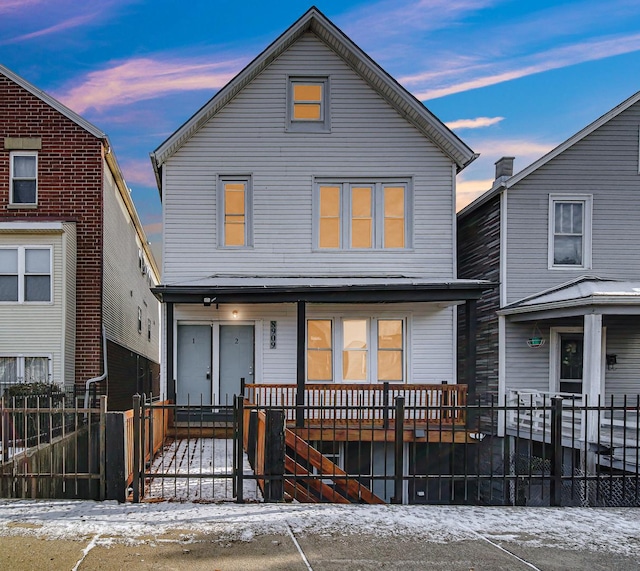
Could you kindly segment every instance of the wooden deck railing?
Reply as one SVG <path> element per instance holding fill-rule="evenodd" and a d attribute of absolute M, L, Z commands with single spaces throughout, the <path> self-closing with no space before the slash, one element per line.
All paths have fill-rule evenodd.
<path fill-rule="evenodd" d="M 411 422 L 442 425 L 451 424 L 464 424 L 467 389 L 466 385 L 442 384 L 436 385 L 380 383 L 382 384 L 310 384 L 305 387 L 304 416 L 307 423 L 320 423 L 326 420 L 346 422 L 365 422 L 375 424 L 383 424 L 386 420 L 393 421 L 395 397 L 404 397 L 405 419 Z M 250 384 L 246 387 L 246 397 L 250 403 L 260 406 L 284 407 L 287 421 L 292 422 L 297 417 L 295 411 L 297 388 L 294 384 Z"/>

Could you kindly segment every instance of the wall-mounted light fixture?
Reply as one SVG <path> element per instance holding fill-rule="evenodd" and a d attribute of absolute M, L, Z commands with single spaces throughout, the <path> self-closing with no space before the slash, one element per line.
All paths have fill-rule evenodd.
<path fill-rule="evenodd" d="M 233 319 L 237 319 L 238 317 L 238 311 L 233 309 L 232 314 Z"/>
<path fill-rule="evenodd" d="M 609 370 L 613 370 L 616 368 L 617 362 L 617 355 L 615 354 L 606 354 L 606 361 L 607 369 Z"/>

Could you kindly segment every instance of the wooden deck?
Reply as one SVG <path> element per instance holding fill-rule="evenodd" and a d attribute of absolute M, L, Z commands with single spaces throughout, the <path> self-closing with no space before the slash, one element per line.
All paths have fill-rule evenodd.
<path fill-rule="evenodd" d="M 287 427 L 308 441 L 366 441 L 375 442 L 394 441 L 396 422 L 396 397 L 404 397 L 403 442 L 475 442 L 465 430 L 466 416 L 465 412 L 467 385 L 438 385 L 381 383 L 377 384 L 310 384 L 305 387 L 304 403 L 302 407 L 302 418 L 298 417 L 296 408 L 297 386 L 290 384 L 256 384 L 246 385 L 246 407 L 278 407 L 284 409 Z"/>

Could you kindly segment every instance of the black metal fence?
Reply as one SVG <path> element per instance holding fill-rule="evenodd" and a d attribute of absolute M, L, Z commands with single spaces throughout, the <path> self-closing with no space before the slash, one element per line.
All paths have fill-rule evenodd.
<path fill-rule="evenodd" d="M 81 408 L 76 405 L 68 406 L 63 392 L 41 395 L 29 393 L 0 398 L 0 497 L 21 498 L 65 498 L 104 499 L 106 454 L 105 430 L 106 408 L 106 397 L 103 397 L 97 408 Z"/>
<path fill-rule="evenodd" d="M 138 424 L 140 448 L 132 464 L 139 467 L 132 478 L 134 499 L 269 501 L 517 505 L 639 506 L 640 502 L 640 397 L 626 397 L 590 404 L 578 398 L 542 397 L 525 394 L 505 404 L 454 405 L 442 401 L 436 406 L 405 406 L 404 398 L 398 396 L 392 406 L 324 406 L 322 402 L 302 407 L 258 406 L 239 397 L 227 406 L 140 403 Z M 289 419 L 308 419 L 301 428 Z"/>

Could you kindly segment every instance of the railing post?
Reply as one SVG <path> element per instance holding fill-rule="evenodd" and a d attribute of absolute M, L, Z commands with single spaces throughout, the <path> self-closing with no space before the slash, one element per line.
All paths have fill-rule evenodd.
<path fill-rule="evenodd" d="M 99 425 L 99 477 L 99 498 L 102 502 L 105 498 L 106 490 L 106 433 L 107 411 L 107 395 L 100 395 L 100 402 Z M 50 408 L 51 406 L 51 399 L 50 401 Z"/>
<path fill-rule="evenodd" d="M 240 396 L 244 397 L 245 395 L 246 379 L 245 377 L 241 377 L 240 380 Z"/>
<path fill-rule="evenodd" d="M 389 382 L 386 380 L 383 384 L 383 427 L 386 431 L 389 427 Z"/>
<path fill-rule="evenodd" d="M 235 436 L 236 442 L 235 446 L 236 456 L 235 460 L 236 498 L 236 503 L 244 503 L 243 492 L 244 473 L 243 464 L 243 452 L 244 438 L 243 434 L 244 428 L 244 397 L 238 394 L 235 398 L 235 408 L 236 425 Z"/>
<path fill-rule="evenodd" d="M 133 397 L 133 467 L 133 479 L 132 483 L 133 489 L 133 503 L 140 503 L 140 467 L 141 463 L 140 459 L 141 455 L 141 411 L 140 402 L 141 398 L 139 394 L 135 394 Z"/>
<path fill-rule="evenodd" d="M 551 443 L 552 447 L 551 468 L 550 495 L 550 506 L 561 506 L 562 499 L 561 495 L 562 489 L 562 407 L 563 398 L 554 396 L 551 400 Z"/>
<path fill-rule="evenodd" d="M 403 486 L 404 480 L 403 476 L 404 468 L 404 396 L 397 396 L 395 399 L 395 436 L 394 467 L 394 495 L 391 503 L 398 504 L 403 504 Z"/>

